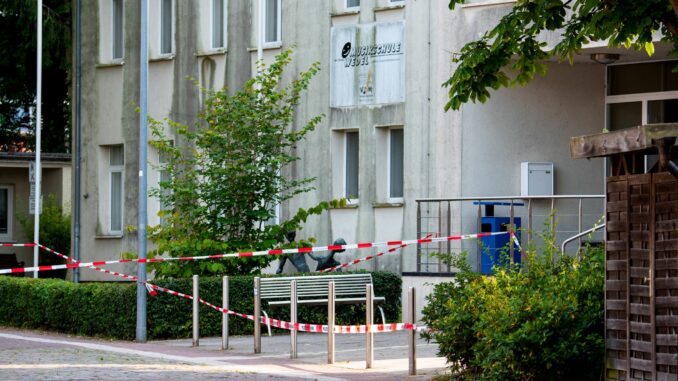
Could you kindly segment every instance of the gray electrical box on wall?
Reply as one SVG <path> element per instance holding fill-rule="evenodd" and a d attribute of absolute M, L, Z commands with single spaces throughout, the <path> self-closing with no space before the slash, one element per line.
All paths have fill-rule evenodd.
<path fill-rule="evenodd" d="M 521 162 L 521 196 L 549 196 L 554 194 L 554 166 L 552 162 Z"/>

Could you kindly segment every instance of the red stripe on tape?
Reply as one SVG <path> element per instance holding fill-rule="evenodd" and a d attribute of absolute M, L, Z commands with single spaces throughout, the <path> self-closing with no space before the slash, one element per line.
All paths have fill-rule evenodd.
<path fill-rule="evenodd" d="M 15 268 L 11 269 L 11 272 L 14 273 L 21 273 L 25 272 L 25 269 L 23 268 Z"/>
<path fill-rule="evenodd" d="M 401 245 L 403 244 L 402 241 L 390 241 L 386 243 L 388 244 L 386 245 L 391 246 Z"/>
<path fill-rule="evenodd" d="M 373 246 L 372 243 L 360 243 L 356 246 L 359 248 L 369 248 Z"/>
<path fill-rule="evenodd" d="M 479 237 L 477 238 L 489 236 L 492 234 L 490 233 L 479 233 L 475 236 Z"/>
<path fill-rule="evenodd" d="M 328 246 L 328 250 L 333 251 L 340 250 L 344 249 L 343 245 L 330 245 L 332 246 Z"/>
<path fill-rule="evenodd" d="M 457 240 L 461 240 L 461 236 L 457 236 L 459 235 L 455 236 L 450 236 L 448 237 L 448 241 Z"/>
<path fill-rule="evenodd" d="M 283 253 L 283 250 L 281 249 L 272 249 L 274 250 L 269 250 L 268 253 L 272 255 L 279 255 Z"/>
<path fill-rule="evenodd" d="M 242 256 L 247 257 L 253 256 L 253 253 L 251 252 L 243 252 L 238 254 L 240 255 L 238 256 Z"/>
<path fill-rule="evenodd" d="M 297 249 L 299 253 L 306 253 L 314 251 L 312 247 L 306 247 L 304 248 L 299 248 Z"/>

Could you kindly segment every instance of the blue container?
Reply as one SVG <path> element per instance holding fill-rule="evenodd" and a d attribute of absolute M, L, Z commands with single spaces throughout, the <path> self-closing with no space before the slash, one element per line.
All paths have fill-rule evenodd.
<path fill-rule="evenodd" d="M 492 274 L 492 269 L 494 265 L 506 265 L 508 261 L 508 245 L 510 238 L 510 234 L 503 234 L 494 236 L 482 237 L 480 246 L 481 254 L 481 274 Z M 481 232 L 493 232 L 508 231 L 510 223 L 510 217 L 485 216 L 481 218 Z M 514 216 L 514 231 L 519 242 L 520 240 L 521 218 Z M 520 250 L 513 241 L 514 251 L 513 261 L 516 263 L 521 263 L 521 255 Z M 506 249 L 505 257 L 501 259 L 502 253 Z"/>

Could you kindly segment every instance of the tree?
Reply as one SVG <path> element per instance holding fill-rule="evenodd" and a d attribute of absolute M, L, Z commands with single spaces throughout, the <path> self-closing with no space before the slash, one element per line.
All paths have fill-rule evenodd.
<path fill-rule="evenodd" d="M 284 69 L 291 60 L 291 51 L 283 51 L 268 68 L 259 62 L 259 74 L 245 84 L 243 89 L 231 96 L 226 89 L 213 92 L 206 91 L 206 100 L 197 125 L 193 128 L 171 121 L 166 121 L 177 139 L 186 144 L 174 144 L 163 132 L 163 123 L 153 120 L 151 125 L 156 140 L 153 144 L 165 158 L 166 165 L 162 168 L 168 175 L 153 192 L 167 208 L 159 213 L 164 223 L 150 230 L 150 238 L 158 247 L 151 255 L 168 254 L 172 256 L 198 255 L 267 249 L 280 246 L 285 240 L 286 233 L 300 228 L 310 214 L 318 214 L 332 206 L 339 206 L 343 201 L 324 202 L 307 210 L 302 209 L 292 218 L 277 225 L 266 223 L 274 218 L 276 206 L 298 194 L 310 190 L 313 178 L 291 179 L 283 175 L 287 166 L 300 159 L 293 154 L 295 145 L 317 126 L 324 115 L 314 117 L 298 129 L 292 128 L 295 114 L 302 92 L 306 90 L 311 79 L 319 71 L 319 64 L 315 63 L 284 87 L 280 85 Z M 262 256 L 207 262 L 173 262 L 161 264 L 158 269 L 161 276 L 187 276 L 193 274 L 245 274 L 258 271 L 277 257 Z"/>
<path fill-rule="evenodd" d="M 466 44 L 452 60 L 459 64 L 452 76 L 443 85 L 449 88 L 449 100 L 444 109 L 457 109 L 470 100 L 484 102 L 491 97 L 489 89 L 497 89 L 517 84 L 524 85 L 534 78 L 536 73 L 544 75 L 548 69 L 544 61 L 553 57 L 572 62 L 574 54 L 580 51 L 584 45 L 591 41 L 608 41 L 610 46 L 639 50 L 645 49 L 648 55 L 654 54 L 653 33 L 662 32 L 662 41 L 674 44 L 673 54 L 678 53 L 678 0 L 518 0 L 512 10 L 493 28 L 476 41 Z M 542 31 L 562 31 L 562 38 L 554 47 L 547 47 L 546 43 L 539 41 L 538 36 Z M 465 0 L 450 0 L 449 7 L 453 9 Z"/>
<path fill-rule="evenodd" d="M 37 18 L 35 1 L 21 0 L 4 0 L 0 4 L 0 151 L 10 151 L 26 146 L 30 149 L 34 148 L 34 116 L 36 80 L 36 30 Z M 42 138 L 43 152 L 68 152 L 70 145 L 70 117 L 69 84 L 71 25 L 71 0 L 44 0 L 43 9 L 43 77 L 42 110 L 43 117 Z"/>

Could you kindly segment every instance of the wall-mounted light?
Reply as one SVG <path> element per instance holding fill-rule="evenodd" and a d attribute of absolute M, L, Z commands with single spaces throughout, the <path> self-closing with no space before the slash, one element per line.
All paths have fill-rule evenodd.
<path fill-rule="evenodd" d="M 590 55 L 591 60 L 592 60 L 597 63 L 606 65 L 614 63 L 620 59 L 620 55 L 619 54 L 607 53 L 595 53 Z"/>

